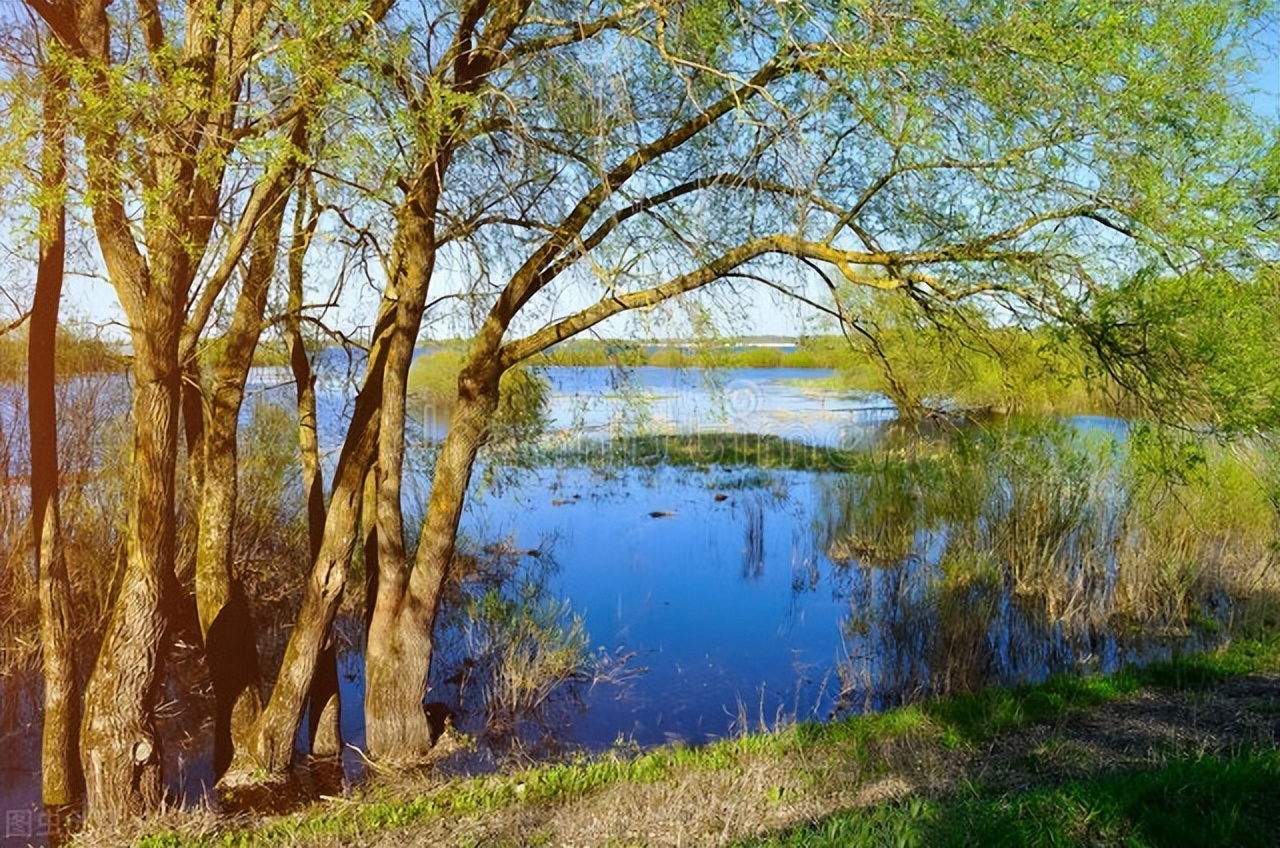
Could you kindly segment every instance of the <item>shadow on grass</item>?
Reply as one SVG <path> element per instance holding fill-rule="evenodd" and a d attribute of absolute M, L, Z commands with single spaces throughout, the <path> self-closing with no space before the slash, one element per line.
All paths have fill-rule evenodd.
<path fill-rule="evenodd" d="M 748 846 L 842 847 L 883 846 L 1133 846 L 1180 848 L 1187 846 L 1275 846 L 1280 835 L 1280 751 L 1268 750 L 1232 756 L 1177 759 L 1157 768 L 1116 772 L 1053 786 L 1042 786 L 1015 793 L 986 794 L 982 791 L 930 800 L 913 798 L 864 809 L 845 811 L 785 832 L 736 844 L 741 848 Z"/>
<path fill-rule="evenodd" d="M 971 694 L 958 695 L 922 704 L 921 708 L 927 716 L 942 728 L 945 742 L 952 745 L 979 742 L 1024 725 L 1049 722 L 1071 711 L 1097 707 L 1144 687 L 1158 687 L 1185 690 L 1205 690 L 1229 680 L 1262 670 L 1280 668 L 1280 636 L 1272 634 L 1263 638 L 1239 640 L 1217 650 L 1126 669 L 1110 677 L 1053 676 L 1043 683 L 1006 688 L 994 687 Z"/>

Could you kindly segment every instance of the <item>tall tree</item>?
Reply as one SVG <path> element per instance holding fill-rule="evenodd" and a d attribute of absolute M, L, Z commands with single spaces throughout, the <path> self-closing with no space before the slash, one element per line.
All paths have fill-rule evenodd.
<path fill-rule="evenodd" d="M 133 353 L 133 477 L 129 504 L 126 563 L 100 651 L 85 693 L 81 743 L 89 820 L 104 821 L 156 807 L 161 797 L 160 756 L 154 716 L 167 618 L 166 591 L 174 582 L 176 525 L 175 502 L 182 364 L 180 345 L 195 284 L 224 204 L 224 181 L 239 143 L 272 128 L 243 122 L 245 82 L 262 39 L 268 3 L 187 3 L 182 16 L 151 2 L 140 2 L 136 19 L 116 35 L 106 4 L 92 0 L 30 0 L 28 5 L 43 18 L 71 59 L 69 73 L 78 93 L 78 131 L 84 141 L 89 201 L 99 248 L 129 324 Z M 273 186 L 282 179 L 281 168 L 266 167 L 252 198 L 234 222 L 221 261 L 205 282 L 207 290 L 220 290 L 249 243 Z M 142 55 L 121 47 L 136 37 L 144 49 Z"/>
<path fill-rule="evenodd" d="M 197 610 L 216 701 L 214 766 L 219 775 L 230 763 L 234 745 L 243 741 L 261 709 L 260 676 L 256 638 L 245 593 L 235 575 L 233 565 L 233 534 L 228 531 L 236 525 L 239 465 L 238 436 L 240 414 L 249 372 L 263 328 L 266 303 L 273 275 L 297 156 L 306 146 L 306 120 L 297 118 L 290 138 L 296 154 L 285 159 L 280 179 L 271 180 L 262 198 L 264 210 L 252 236 L 247 263 L 231 319 L 213 366 L 207 395 L 188 385 L 186 390 L 199 397 L 204 420 L 200 425 L 201 464 L 195 579 Z M 183 350 L 184 358 L 193 354 Z"/>
<path fill-rule="evenodd" d="M 894 293 L 936 313 L 968 308 L 1082 323 L 1079 308 L 1139 263 L 1162 261 L 1167 275 L 1193 287 L 1200 270 L 1221 260 L 1226 239 L 1219 217 L 1233 210 L 1244 181 L 1234 184 L 1218 156 L 1230 138 L 1237 164 L 1256 135 L 1227 89 L 1238 71 L 1233 52 L 1253 11 L 1222 3 L 1076 6 L 1050 3 L 1031 9 L 919 2 L 889 11 L 875 4 L 805 5 L 695 3 L 646 9 L 623 34 L 608 31 L 601 44 L 548 52 L 545 19 L 515 29 L 505 54 L 529 60 L 528 76 L 487 76 L 496 91 L 454 173 L 470 173 L 465 210 L 492 219 L 499 234 L 480 268 L 511 268 L 504 283 L 476 292 L 488 304 L 462 370 L 448 435 L 439 452 L 417 552 L 398 593 L 377 602 L 404 632 L 396 658 L 394 714 L 416 717 L 427 686 L 434 622 L 453 557 L 458 524 L 474 461 L 494 415 L 502 372 L 547 347 L 627 310 L 646 309 L 706 286 L 740 281 L 808 299 L 800 283 L 806 276 L 829 294 L 828 310 L 841 312 L 841 286 L 856 285 Z M 477 185 L 513 186 L 481 213 Z M 404 754 L 421 751 L 417 738 L 403 733 L 393 747 Z M 588 302 L 557 318 L 555 303 Z M 513 327 L 530 327 L 522 338 L 506 339 Z M 573 88 L 586 95 L 546 97 Z"/>
<path fill-rule="evenodd" d="M 964 308 L 1085 324 L 1116 282 L 1150 266 L 1175 284 L 1230 267 L 1233 247 L 1250 236 L 1233 222 L 1237 164 L 1256 137 L 1228 90 L 1245 24 L 1264 4 L 1128 2 L 965 3 L 778 2 L 485 0 L 392 7 L 390 0 L 322 9 L 194 0 L 180 9 L 142 0 L 121 36 L 100 0 L 30 0 L 71 57 L 96 238 L 130 324 L 133 345 L 135 485 L 130 505 L 128 562 L 86 698 L 83 750 L 91 817 L 107 818 L 148 807 L 159 795 L 154 703 L 174 559 L 180 385 L 195 345 L 218 306 L 231 315 L 231 344 L 187 418 L 204 511 L 195 580 L 202 626 L 210 645 L 235 611 L 227 538 L 235 523 L 235 424 L 295 173 L 305 165 L 321 77 L 342 78 L 344 47 L 368 33 L 383 47 L 347 80 L 400 107 L 352 122 L 352 133 L 398 152 L 384 285 L 362 380 L 325 509 L 311 473 L 312 568 L 271 697 L 259 713 L 248 677 L 218 688 L 232 754 L 227 784 L 278 774 L 290 764 L 296 733 L 321 669 L 331 669 L 332 631 L 360 528 L 363 501 L 375 576 L 368 640 L 366 716 L 370 749 L 379 759 L 418 758 L 431 744 L 422 708 L 431 662 L 432 634 L 474 465 L 490 432 L 504 372 L 550 346 L 615 316 L 716 290 L 727 305 L 742 286 L 812 303 L 859 327 L 842 293 L 857 285 L 911 300 L 925 314 Z M 408 550 L 401 504 L 406 377 L 431 290 L 444 286 L 469 307 L 471 338 L 416 551 Z M 285 13 L 316 16 L 310 29 L 263 23 Z M 350 181 L 341 160 L 327 159 L 313 173 Z M 304 414 L 306 369 L 297 368 Z M 252 187 L 240 195 L 232 172 Z"/>
<path fill-rule="evenodd" d="M 44 704 L 41 755 L 42 796 L 46 806 L 68 806 L 78 800 L 83 784 L 78 751 L 80 710 L 70 584 L 63 544 L 60 500 L 57 402 L 56 398 L 58 318 L 66 260 L 66 139 L 68 112 L 69 80 L 58 58 L 46 55 L 43 61 L 43 107 L 40 174 L 39 256 L 28 338 L 28 406 L 31 472 L 31 516 L 39 591 Z M 58 52 L 56 43 L 49 50 Z"/>

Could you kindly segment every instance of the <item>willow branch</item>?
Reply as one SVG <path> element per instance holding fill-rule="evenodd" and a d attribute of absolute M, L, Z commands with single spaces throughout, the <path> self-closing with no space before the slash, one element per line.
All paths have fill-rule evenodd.
<path fill-rule="evenodd" d="M 578 238 L 583 228 L 607 200 L 647 164 L 679 148 L 722 117 L 765 90 L 767 85 L 799 67 L 791 57 L 776 54 L 747 81 L 690 119 L 657 139 L 639 147 L 606 174 L 592 189 L 582 196 L 557 229 L 517 270 L 489 314 L 505 325 L 540 290 L 556 276 L 559 265 L 552 265 L 553 261 Z"/>

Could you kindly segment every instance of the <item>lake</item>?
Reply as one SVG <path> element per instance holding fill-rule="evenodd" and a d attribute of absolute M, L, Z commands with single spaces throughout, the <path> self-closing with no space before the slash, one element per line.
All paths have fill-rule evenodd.
<path fill-rule="evenodd" d="M 936 691 L 950 670 L 935 668 L 911 629 L 937 627 L 930 605 L 939 574 L 940 532 L 921 532 L 910 553 L 893 567 L 864 567 L 830 559 L 830 514 L 841 495 L 842 474 L 720 465 L 717 434 L 766 434 L 816 450 L 841 447 L 867 451 L 883 440 L 895 415 L 885 398 L 832 391 L 826 370 L 738 369 L 712 373 L 647 367 L 621 373 L 605 368 L 550 368 L 543 371 L 553 387 L 547 432 L 537 466 L 476 484 L 462 524 L 463 548 L 525 552 L 511 581 L 535 581 L 541 602 L 565 604 L 565 614 L 580 617 L 591 649 L 622 681 L 577 683 L 552 713 L 525 724 L 524 746 L 598 750 L 616 744 L 697 743 L 750 729 L 831 716 L 842 710 L 881 709 Z M 1104 628 L 1047 621 L 1027 612 L 1005 592 L 980 637 L 985 683 L 1039 680 L 1059 670 L 1115 670 L 1121 663 L 1168 655 L 1179 641 L 1118 638 Z M 429 699 L 462 708 L 468 703 L 461 671 L 471 661 L 462 635 L 442 633 Z M 667 466 L 657 454 L 605 454 L 614 440 L 639 433 L 707 441 L 697 467 Z M 1083 432 L 1123 436 L 1124 422 L 1094 417 L 1073 422 Z M 362 699 L 360 657 L 352 653 L 345 682 L 349 704 Z M 483 732 L 478 704 L 457 714 L 464 730 Z M 360 744 L 359 708 L 347 711 L 349 738 Z M 438 437 L 444 431 L 429 409 L 422 411 L 428 435 Z M 425 501 L 425 480 L 407 496 L 407 510 Z"/>

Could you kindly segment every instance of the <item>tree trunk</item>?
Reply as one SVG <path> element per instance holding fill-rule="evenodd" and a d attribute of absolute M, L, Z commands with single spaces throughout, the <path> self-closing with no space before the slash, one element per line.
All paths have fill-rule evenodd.
<path fill-rule="evenodd" d="M 232 540 L 237 521 L 238 429 L 244 389 L 260 335 L 270 283 L 273 275 L 292 169 L 290 165 L 268 191 L 264 212 L 254 236 L 248 264 L 220 360 L 215 365 L 203 442 L 204 457 L 195 581 L 198 613 L 215 695 L 215 774 L 221 775 L 231 763 L 234 748 L 247 745 L 262 709 L 256 633 L 245 596 L 233 571 L 234 550 Z M 295 127 L 295 143 L 301 131 Z"/>
<path fill-rule="evenodd" d="M 313 563 L 320 552 L 326 518 L 323 473 L 320 463 L 315 377 L 301 329 L 301 314 L 304 291 L 304 260 L 318 223 L 318 210 L 312 207 L 308 215 L 310 196 L 300 190 L 297 200 L 290 248 L 287 261 L 289 290 L 285 326 L 286 339 L 296 390 L 296 401 L 299 423 L 299 441 L 303 478 L 303 489 L 307 510 L 310 557 Z"/>
<path fill-rule="evenodd" d="M 59 477 L 56 394 L 56 333 L 66 253 L 66 214 L 62 194 L 65 177 L 65 130 L 68 81 L 62 72 L 47 64 L 44 100 L 41 177 L 46 196 L 40 211 L 40 254 L 28 336 L 28 404 L 31 470 L 32 528 L 39 538 L 35 547 L 39 599 L 44 691 L 42 738 L 42 795 L 45 806 L 68 806 L 77 800 L 84 786 L 78 756 L 79 695 L 73 635 L 70 583 L 62 543 L 59 503 Z"/>
<path fill-rule="evenodd" d="M 367 670 L 366 716 L 370 754 L 378 758 L 408 760 L 419 758 L 429 750 L 433 741 L 423 708 L 433 651 L 433 630 L 443 590 L 456 549 L 456 535 L 474 463 L 489 422 L 497 407 L 500 374 L 493 346 L 478 346 L 459 378 L 459 397 L 450 418 L 450 428 L 436 461 L 431 494 L 412 570 L 395 593 L 384 593 L 380 584 L 374 625 L 370 629 Z"/>
<path fill-rule="evenodd" d="M 178 546 L 174 572 L 176 584 L 189 594 L 195 585 L 196 560 L 199 543 L 199 503 L 204 490 L 205 438 L 205 421 L 203 376 L 194 352 L 187 353 L 185 348 L 180 353 L 185 359 L 183 366 L 181 410 L 182 432 L 186 451 L 185 484 L 181 494 L 185 499 L 180 505 L 192 519 L 183 523 L 178 532 Z M 198 623 L 198 611 L 191 615 L 191 621 Z M 195 601 L 193 594 L 188 604 L 194 611 Z"/>
<path fill-rule="evenodd" d="M 341 703 L 338 670 L 338 655 L 337 640 L 330 630 L 317 661 L 316 673 L 308 696 L 308 737 L 311 756 L 319 758 L 331 758 L 341 755 Z"/>
<path fill-rule="evenodd" d="M 205 475 L 199 510 L 199 542 L 197 550 L 195 583 L 197 607 L 215 699 L 214 774 L 219 775 L 229 766 L 235 745 L 246 742 L 253 725 L 261 711 L 260 674 L 255 633 L 246 597 L 231 571 L 233 551 L 231 542 L 235 521 L 237 494 L 236 424 L 241 400 L 225 397 L 241 393 L 225 386 L 215 392 L 210 425 L 205 435 Z"/>
<path fill-rule="evenodd" d="M 407 382 L 434 263 L 434 226 L 432 215 L 437 197 L 432 181 L 422 180 L 418 196 L 407 201 L 400 211 L 396 245 L 396 287 L 398 294 L 391 331 L 383 396 L 376 483 L 373 497 L 376 531 L 371 549 L 375 555 L 369 564 L 372 608 L 367 632 L 365 721 L 367 747 L 372 758 L 389 762 L 415 759 L 430 748 L 432 740 L 423 707 L 425 689 L 402 676 L 410 655 L 430 650 L 430 632 L 422 639 L 411 624 L 416 616 L 403 617 L 407 586 L 408 568 L 402 513 L 402 476 L 405 442 Z"/>
<path fill-rule="evenodd" d="M 164 287 L 156 287 L 155 313 L 145 316 L 152 326 L 134 327 L 134 474 L 128 523 L 129 538 L 125 571 L 107 626 L 100 654 L 86 689 L 81 737 L 89 820 L 108 822 L 156 809 L 161 799 L 160 747 L 155 727 L 154 710 L 166 617 L 163 605 L 163 586 L 175 560 L 174 481 L 177 449 L 177 410 L 180 394 L 177 363 L 177 346 L 179 323 L 170 317 L 181 314 L 164 302 Z"/>
<path fill-rule="evenodd" d="M 358 397 L 336 472 L 322 543 L 304 590 L 303 601 L 283 657 L 281 668 L 269 701 L 256 723 L 248 743 L 235 751 L 231 765 L 219 783 L 230 788 L 281 778 L 291 763 L 294 742 L 346 583 L 347 573 L 359 534 L 360 503 L 366 474 L 376 451 L 385 348 L 375 343 L 363 388 Z"/>
<path fill-rule="evenodd" d="M 375 464 L 367 473 L 362 496 L 361 526 L 363 563 L 365 583 L 365 604 L 363 612 L 363 621 L 366 637 L 371 626 L 375 608 L 379 582 L 377 526 L 377 469 Z"/>
<path fill-rule="evenodd" d="M 284 654 L 280 671 L 267 706 L 255 724 L 248 744 L 237 748 L 230 767 L 221 780 L 222 786 L 233 787 L 281 778 L 292 762 L 294 740 L 329 636 L 330 627 L 340 603 L 357 534 L 360 485 L 344 485 L 341 468 L 329 511 L 325 541 L 306 586 L 302 605 Z M 372 428 L 373 438 L 360 449 L 371 457 L 376 430 Z"/>
<path fill-rule="evenodd" d="M 296 400 L 299 423 L 299 442 L 303 476 L 303 488 L 307 511 L 310 561 L 316 562 L 322 546 L 326 514 L 323 474 L 320 462 L 314 375 L 301 331 L 300 313 L 302 308 L 304 287 L 304 258 L 318 223 L 318 211 L 314 208 L 308 209 L 311 198 L 301 190 L 298 195 L 287 266 L 289 286 L 286 337 L 296 389 Z M 341 754 L 340 703 L 336 642 L 330 635 L 318 661 L 317 674 L 308 696 L 309 740 L 312 756 L 333 757 Z"/>

